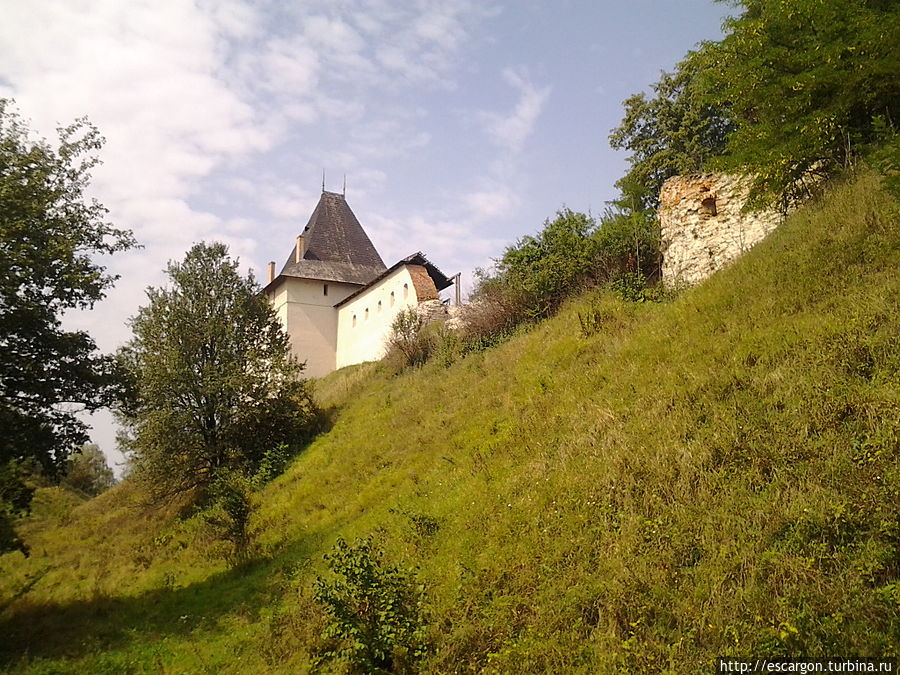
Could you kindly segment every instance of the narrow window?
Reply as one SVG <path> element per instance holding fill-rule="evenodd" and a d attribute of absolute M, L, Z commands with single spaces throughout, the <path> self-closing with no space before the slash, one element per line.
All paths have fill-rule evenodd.
<path fill-rule="evenodd" d="M 328 295 L 328 284 L 323 284 L 323 295 L 326 296 Z"/>
<path fill-rule="evenodd" d="M 355 314 L 352 317 L 352 327 L 356 327 L 357 322 L 357 318 Z"/>
<path fill-rule="evenodd" d="M 369 310 L 367 307 L 364 311 L 364 320 L 366 320 L 367 322 L 369 315 Z"/>
<path fill-rule="evenodd" d="M 377 304 L 377 310 L 380 314 L 382 307 L 382 301 L 379 300 Z"/>
<path fill-rule="evenodd" d="M 408 285 L 407 283 L 404 283 L 403 288 L 403 295 L 404 299 L 407 299 L 408 297 L 409 292 Z"/>
<path fill-rule="evenodd" d="M 394 306 L 395 298 L 395 293 L 392 291 L 390 294 L 390 306 L 392 307 Z"/>

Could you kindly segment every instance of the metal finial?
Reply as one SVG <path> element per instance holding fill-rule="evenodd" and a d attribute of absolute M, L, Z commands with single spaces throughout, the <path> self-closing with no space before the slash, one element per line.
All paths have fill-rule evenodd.
<path fill-rule="evenodd" d="M 322 191 L 324 194 L 325 190 L 325 169 L 323 168 L 322 187 Z"/>
<path fill-rule="evenodd" d="M 343 185 L 342 196 L 346 197 L 346 174 L 344 174 L 343 179 Z"/>

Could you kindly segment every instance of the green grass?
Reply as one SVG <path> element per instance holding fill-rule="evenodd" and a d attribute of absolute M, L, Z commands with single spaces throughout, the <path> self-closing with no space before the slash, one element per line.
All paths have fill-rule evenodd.
<path fill-rule="evenodd" d="M 436 672 L 706 671 L 718 655 L 897 655 L 900 632 L 900 306 L 900 228 L 897 207 L 867 175 L 832 189 L 823 202 L 803 209 L 740 261 L 669 303 L 633 305 L 591 292 L 566 305 L 558 316 L 496 348 L 443 367 L 433 363 L 395 378 L 374 364 L 340 371 L 317 383 L 317 395 L 328 412 L 329 428 L 260 494 L 254 521 L 259 558 L 242 569 L 228 570 L 220 547 L 195 519 L 177 520 L 177 506 L 149 512 L 129 483 L 82 505 L 57 505 L 25 524 L 32 557 L 10 554 L 0 559 L 0 665 L 11 672 L 302 672 L 322 649 L 323 612 L 312 599 L 312 581 L 327 570 L 323 557 L 337 537 L 375 536 L 391 561 L 415 572 L 428 591 L 430 653 L 422 668 Z M 602 319 L 595 335 L 583 336 L 578 316 L 592 311 Z"/>

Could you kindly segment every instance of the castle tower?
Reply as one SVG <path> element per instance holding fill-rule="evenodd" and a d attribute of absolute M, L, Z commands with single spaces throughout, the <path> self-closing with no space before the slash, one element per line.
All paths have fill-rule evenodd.
<path fill-rule="evenodd" d="M 368 284 L 387 268 L 343 196 L 337 193 L 323 191 L 316 207 L 277 277 L 274 273 L 274 265 L 270 264 L 270 278 L 265 290 L 278 316 L 291 338 L 293 351 L 298 358 L 307 363 L 305 375 L 317 378 L 334 370 L 338 320 L 335 305 Z"/>

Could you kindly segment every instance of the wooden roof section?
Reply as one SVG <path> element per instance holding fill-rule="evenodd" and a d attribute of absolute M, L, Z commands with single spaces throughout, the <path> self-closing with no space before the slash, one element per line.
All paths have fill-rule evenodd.
<path fill-rule="evenodd" d="M 305 253 L 300 261 L 296 261 L 296 243 L 279 275 L 327 281 L 337 281 L 362 285 L 368 283 L 386 269 L 383 261 L 342 194 L 324 191 L 303 232 Z"/>

